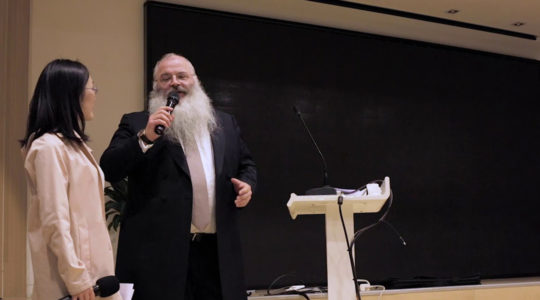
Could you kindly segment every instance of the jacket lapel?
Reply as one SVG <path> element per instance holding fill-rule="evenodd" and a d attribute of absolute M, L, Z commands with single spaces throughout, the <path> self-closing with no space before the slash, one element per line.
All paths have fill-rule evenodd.
<path fill-rule="evenodd" d="M 82 142 L 82 144 L 80 148 L 84 154 L 96 169 L 98 174 L 98 181 L 100 190 L 101 202 L 102 207 L 104 204 L 104 176 L 102 171 L 94 157 L 92 153 L 92 149 L 87 146 L 86 143 Z M 104 206 L 102 210 L 105 218 L 105 211 Z"/>
<path fill-rule="evenodd" d="M 223 167 L 224 154 L 225 144 L 224 146 L 225 141 L 223 135 L 222 129 L 216 129 L 211 135 L 212 145 L 213 149 L 214 161 L 215 174 L 216 178 L 222 173 Z"/>
<path fill-rule="evenodd" d="M 184 172 L 185 172 L 188 177 L 190 176 L 189 170 L 185 154 L 181 146 L 169 142 L 163 141 L 161 146 L 166 147 L 168 148 L 173 160 L 178 167 Z"/>

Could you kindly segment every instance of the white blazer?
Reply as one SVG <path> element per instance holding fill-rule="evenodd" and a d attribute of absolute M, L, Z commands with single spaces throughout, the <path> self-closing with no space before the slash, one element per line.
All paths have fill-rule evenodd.
<path fill-rule="evenodd" d="M 86 144 L 79 145 L 69 142 L 60 135 L 48 133 L 31 142 L 30 149 L 22 149 L 25 159 L 24 166 L 26 171 L 28 192 L 28 234 L 35 281 L 32 300 L 45 300 L 58 299 L 64 296 L 77 294 L 90 287 L 94 286 L 99 278 L 114 274 L 113 252 L 107 228 L 104 207 L 104 177 L 89 148 Z M 121 300 L 121 296 L 117 293 L 104 299 Z"/>

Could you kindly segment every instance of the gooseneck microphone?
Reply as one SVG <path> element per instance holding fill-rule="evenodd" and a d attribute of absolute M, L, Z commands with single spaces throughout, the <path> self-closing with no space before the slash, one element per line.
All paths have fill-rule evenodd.
<path fill-rule="evenodd" d="M 174 90 L 170 92 L 167 97 L 167 101 L 166 106 L 173 108 L 179 103 L 179 93 L 175 90 Z M 163 125 L 157 125 L 154 130 L 156 134 L 157 134 L 161 136 L 162 135 L 165 128 Z M 169 112 L 172 114 L 172 111 Z"/>
<path fill-rule="evenodd" d="M 112 276 L 109 276 L 103 277 L 97 280 L 96 285 L 93 286 L 93 291 L 96 297 L 97 296 L 102 297 L 106 297 L 110 296 L 118 291 L 120 287 L 118 279 L 114 276 L 110 275 Z M 66 296 L 59 299 L 57 300 L 71 300 L 72 298 L 71 294 Z"/>
<path fill-rule="evenodd" d="M 333 195 L 337 194 L 336 190 L 328 185 L 328 179 L 327 164 L 325 159 L 310 131 L 303 118 L 299 110 L 293 104 L 293 109 L 294 111 L 301 121 L 310 138 L 318 153 L 321 159 L 323 168 L 323 186 L 321 187 L 313 188 L 306 191 L 306 195 Z"/>

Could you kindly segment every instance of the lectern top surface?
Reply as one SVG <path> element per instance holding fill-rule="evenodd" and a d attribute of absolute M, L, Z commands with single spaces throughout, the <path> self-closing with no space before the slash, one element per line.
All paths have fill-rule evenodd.
<path fill-rule="evenodd" d="M 287 204 L 290 213 L 292 218 L 296 219 L 297 215 L 302 214 L 325 214 L 328 206 L 336 206 L 339 195 L 297 195 L 292 193 Z M 382 193 L 378 195 L 372 195 L 352 196 L 343 194 L 343 205 L 352 205 L 352 209 L 354 213 L 365 213 L 378 212 L 382 207 L 390 195 L 390 184 L 389 177 L 386 176 L 381 186 Z"/>

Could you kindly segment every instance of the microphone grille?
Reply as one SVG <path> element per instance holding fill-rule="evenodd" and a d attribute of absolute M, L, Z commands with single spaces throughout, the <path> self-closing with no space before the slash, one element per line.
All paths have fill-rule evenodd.
<path fill-rule="evenodd" d="M 175 90 L 174 90 L 170 92 L 167 97 L 167 100 L 170 101 L 176 105 L 179 101 L 179 93 Z"/>
<path fill-rule="evenodd" d="M 97 280 L 96 284 L 99 288 L 99 296 L 102 297 L 107 297 L 115 293 L 119 290 L 119 281 L 116 277 L 111 275 L 112 276 L 109 276 L 103 277 Z"/>

